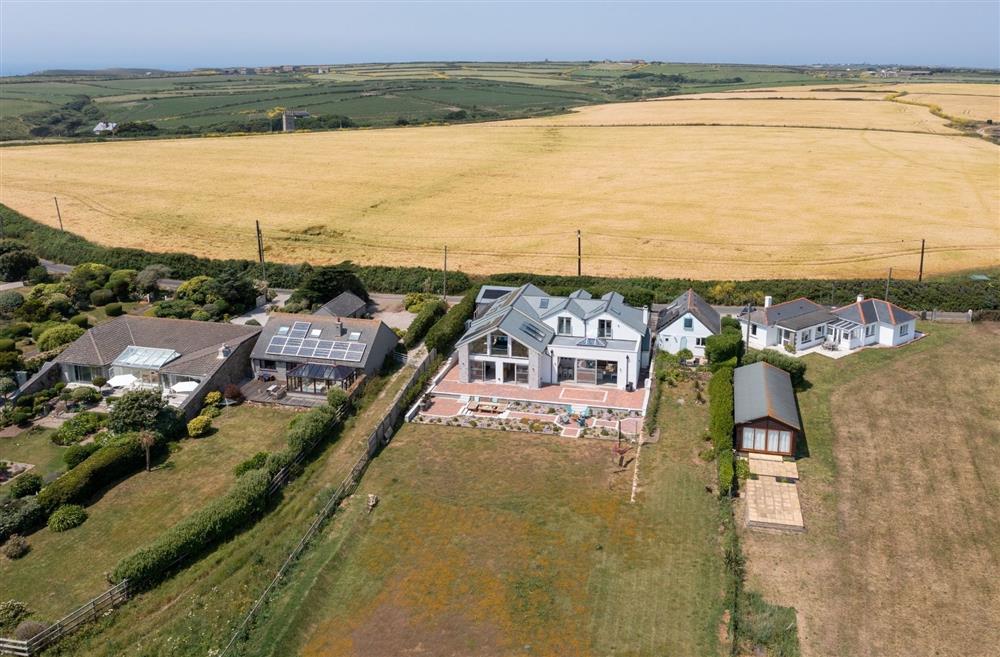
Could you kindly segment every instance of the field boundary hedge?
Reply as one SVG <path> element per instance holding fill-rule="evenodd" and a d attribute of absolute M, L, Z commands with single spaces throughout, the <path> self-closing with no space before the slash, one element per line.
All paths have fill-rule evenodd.
<path fill-rule="evenodd" d="M 689 288 L 712 301 L 712 288 L 721 282 L 732 283 L 725 302 L 737 305 L 767 293 L 777 302 L 803 297 L 828 305 L 844 305 L 854 302 L 858 293 L 873 298 L 883 298 L 886 279 L 763 279 L 732 281 L 677 279 L 650 277 L 621 278 L 547 275 L 518 272 L 473 276 L 461 271 L 448 270 L 448 282 L 451 292 L 463 292 L 487 283 L 516 286 L 530 282 L 557 296 L 582 288 L 598 294 L 613 290 L 622 293 L 630 304 L 639 306 L 668 302 Z M 235 267 L 254 277 L 259 276 L 259 263 L 242 259 L 211 259 L 178 252 L 153 252 L 133 248 L 101 246 L 71 232 L 64 232 L 37 222 L 4 205 L 0 206 L 6 236 L 23 241 L 39 257 L 70 265 L 97 261 L 117 269 L 141 269 L 152 264 L 164 264 L 172 269 L 174 277 L 186 279 L 198 275 L 216 276 L 226 267 Z M 1000 288 L 991 282 L 949 278 L 922 282 L 901 279 L 892 281 L 889 301 L 911 310 L 969 311 L 1000 310 Z M 426 292 L 443 293 L 443 271 L 435 268 L 362 265 L 357 267 L 357 275 L 369 291 L 388 293 Z M 270 287 L 295 288 L 300 285 L 299 264 L 266 263 L 266 272 Z"/>

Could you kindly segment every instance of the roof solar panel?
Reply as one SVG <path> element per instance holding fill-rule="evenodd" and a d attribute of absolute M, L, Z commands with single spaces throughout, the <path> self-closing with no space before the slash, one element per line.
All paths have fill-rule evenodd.
<path fill-rule="evenodd" d="M 286 336 L 273 336 L 264 352 L 268 354 L 330 360 L 340 360 L 352 362 L 362 361 L 367 345 L 363 342 L 336 341 L 307 337 L 311 324 L 307 322 L 296 322 Z"/>

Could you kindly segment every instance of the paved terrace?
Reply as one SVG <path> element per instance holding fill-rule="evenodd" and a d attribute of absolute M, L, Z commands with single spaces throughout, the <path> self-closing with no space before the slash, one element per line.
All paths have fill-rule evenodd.
<path fill-rule="evenodd" d="M 629 392 L 613 387 L 602 387 L 567 385 L 547 385 L 537 389 L 533 389 L 523 385 L 487 383 L 460 383 L 457 365 L 453 365 L 437 385 L 432 388 L 431 392 L 436 395 L 445 395 L 465 397 L 477 397 L 487 400 L 494 398 L 580 408 L 590 406 L 601 408 L 618 409 L 644 412 L 647 391 L 641 388 L 633 392 Z"/>

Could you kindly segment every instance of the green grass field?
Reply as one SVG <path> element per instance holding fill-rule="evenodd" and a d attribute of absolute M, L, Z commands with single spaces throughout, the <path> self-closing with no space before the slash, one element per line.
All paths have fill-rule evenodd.
<path fill-rule="evenodd" d="M 633 468 L 618 470 L 608 442 L 570 440 L 408 424 L 369 469 L 360 488 L 268 607 L 265 617 L 242 647 L 245 655 L 374 656 L 422 652 L 432 655 L 717 655 L 723 574 L 718 544 L 718 504 L 705 490 L 712 469 L 696 460 L 706 409 L 695 404 L 691 389 L 675 389 L 662 406 L 664 433 L 661 443 L 642 449 L 638 502 L 629 504 Z M 368 516 L 364 501 L 368 492 L 380 495 L 380 505 Z"/>
<path fill-rule="evenodd" d="M 27 537 L 32 550 L 18 561 L 0 560 L 0 571 L 5 599 L 13 598 L 26 602 L 39 618 L 53 622 L 109 587 L 106 576 L 123 557 L 227 489 L 234 479 L 232 467 L 257 452 L 278 449 L 284 445 L 284 429 L 295 412 L 242 406 L 226 410 L 213 424 L 218 430 L 206 438 L 184 440 L 149 473 L 139 472 L 97 495 L 87 506 L 88 520 L 77 529 L 55 534 L 44 527 Z M 61 458 L 62 449 L 50 444 L 47 434 L 28 438 L 38 456 L 57 450 L 49 459 Z M 0 456 L 8 457 L 5 441 L 13 439 L 0 439 Z M 41 441 L 52 447 L 42 447 Z"/>
<path fill-rule="evenodd" d="M 32 427 L 15 436 L 9 437 L 0 437 L 0 460 L 23 463 L 29 463 L 35 466 L 32 472 L 41 476 L 45 479 L 49 479 L 64 470 L 63 456 L 65 448 L 55 445 L 50 439 L 55 430 L 41 427 Z M 0 490 L 0 497 L 3 497 L 6 487 Z"/>

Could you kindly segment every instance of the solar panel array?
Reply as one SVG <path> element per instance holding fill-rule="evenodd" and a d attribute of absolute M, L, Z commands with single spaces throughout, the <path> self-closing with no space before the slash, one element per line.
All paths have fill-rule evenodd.
<path fill-rule="evenodd" d="M 362 360 L 366 346 L 365 343 L 327 340 L 305 337 L 310 333 L 311 323 L 307 322 L 295 322 L 287 335 L 276 335 L 271 338 L 265 353 L 271 355 L 290 356 L 354 362 L 358 362 Z"/>

